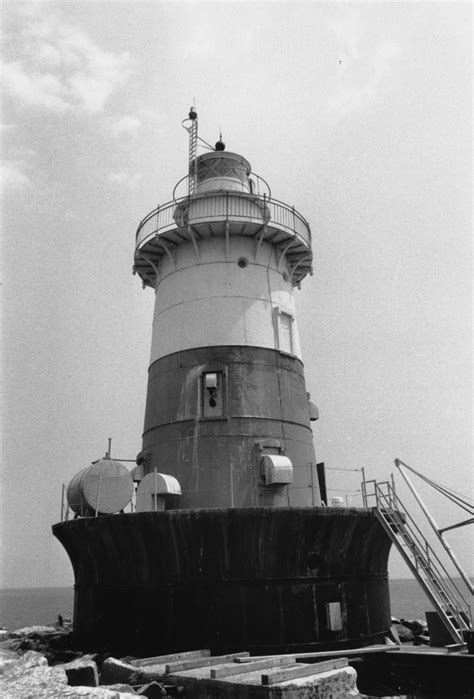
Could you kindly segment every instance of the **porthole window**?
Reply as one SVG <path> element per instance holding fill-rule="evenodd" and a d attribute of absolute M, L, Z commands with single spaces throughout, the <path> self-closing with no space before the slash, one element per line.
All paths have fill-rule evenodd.
<path fill-rule="evenodd" d="M 248 264 L 248 260 L 245 258 L 239 258 L 237 263 L 240 268 L 246 268 Z"/>

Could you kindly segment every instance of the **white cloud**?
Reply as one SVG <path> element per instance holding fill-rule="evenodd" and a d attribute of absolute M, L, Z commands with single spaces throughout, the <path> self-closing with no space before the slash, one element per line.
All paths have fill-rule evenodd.
<path fill-rule="evenodd" d="M 134 135 L 141 126 L 141 122 L 138 118 L 130 116 L 125 116 L 112 124 L 111 129 L 113 136 L 118 137 L 123 134 L 127 134 Z"/>
<path fill-rule="evenodd" d="M 61 22 L 52 16 L 39 21 L 31 17 L 27 17 L 20 41 L 14 36 L 12 46 L 16 49 L 21 46 L 21 53 L 18 60 L 4 63 L 3 70 L 3 80 L 6 90 L 14 97 L 28 106 L 42 108 L 59 113 L 80 109 L 92 115 L 103 111 L 108 100 L 114 91 L 125 82 L 130 73 L 131 59 L 127 52 L 117 53 L 103 50 L 93 43 L 86 34 L 77 28 Z"/>
<path fill-rule="evenodd" d="M 7 92 L 21 101 L 30 106 L 39 106 L 57 112 L 62 112 L 72 107 L 65 98 L 65 90 L 58 77 L 49 73 L 45 73 L 41 74 L 37 72 L 27 73 L 21 63 L 16 62 L 2 64 L 2 79 Z"/>
<path fill-rule="evenodd" d="M 3 164 L 0 165 L 0 181 L 2 190 L 6 187 L 19 188 L 29 184 L 30 182 L 28 177 L 21 168 L 21 164 L 15 162 L 6 160 Z"/>
<path fill-rule="evenodd" d="M 136 188 L 136 187 L 141 179 L 141 174 L 137 174 L 131 175 L 129 173 L 121 172 L 114 172 L 116 173 L 111 173 L 106 177 L 106 181 L 111 184 L 114 184 L 132 189 Z"/>

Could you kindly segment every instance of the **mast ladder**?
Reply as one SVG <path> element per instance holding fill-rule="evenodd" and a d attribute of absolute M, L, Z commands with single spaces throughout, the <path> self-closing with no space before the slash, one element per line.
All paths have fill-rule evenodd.
<path fill-rule="evenodd" d="M 471 611 L 468 603 L 432 547 L 396 493 L 394 484 L 387 481 L 378 483 L 374 480 L 366 480 L 362 485 L 366 504 L 369 498 L 375 498 L 375 513 L 382 526 L 438 613 L 443 624 L 453 639 L 455 643 L 464 643 L 462 631 L 471 629 Z"/>
<path fill-rule="evenodd" d="M 191 125 L 188 130 L 189 132 L 189 166 L 188 189 L 188 193 L 191 197 L 195 192 L 196 184 L 196 159 L 197 153 L 198 131 L 198 122 L 197 116 L 191 121 Z"/>

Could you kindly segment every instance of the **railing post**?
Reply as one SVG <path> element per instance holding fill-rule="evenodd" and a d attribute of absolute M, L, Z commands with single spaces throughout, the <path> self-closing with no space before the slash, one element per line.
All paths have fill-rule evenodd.
<path fill-rule="evenodd" d="M 390 497 L 392 509 L 396 507 L 396 495 L 395 482 L 393 473 L 390 474 L 391 484 L 391 493 Z"/>
<path fill-rule="evenodd" d="M 361 490 L 362 496 L 363 505 L 366 509 L 368 507 L 367 502 L 366 482 L 365 473 L 365 468 L 363 467 L 361 468 L 362 476 Z"/>

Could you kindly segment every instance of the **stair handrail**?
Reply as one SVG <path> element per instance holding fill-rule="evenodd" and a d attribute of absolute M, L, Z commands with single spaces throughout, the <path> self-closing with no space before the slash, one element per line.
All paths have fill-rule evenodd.
<path fill-rule="evenodd" d="M 393 495 L 396 506 L 402 509 L 412 526 L 416 528 L 421 539 L 421 544 L 425 543 L 428 551 L 429 551 L 441 568 L 444 575 L 441 579 L 441 584 L 449 590 L 448 580 L 454 590 L 450 591 L 456 596 L 458 596 L 457 602 L 461 602 L 465 607 L 469 608 L 469 603 L 448 571 L 433 548 L 424 535 L 394 490 Z M 417 541 L 418 545 L 420 546 L 420 541 Z"/>
<path fill-rule="evenodd" d="M 411 536 L 414 542 L 413 556 L 415 560 L 415 567 L 426 579 L 431 587 L 435 589 L 444 600 L 444 604 L 449 607 L 452 614 L 458 616 L 460 608 L 464 613 L 470 613 L 470 607 L 468 602 L 433 548 L 400 500 L 396 493 L 393 493 L 394 501 L 397 506 L 405 515 L 407 519 L 402 525 L 400 532 L 403 538 L 403 528 L 408 532 L 408 539 L 406 543 L 410 545 L 409 537 Z M 426 555 L 422 549 L 426 548 Z M 432 570 L 432 575 L 428 574 Z"/>
<path fill-rule="evenodd" d="M 451 547 L 443 537 L 443 533 L 438 527 L 431 514 L 426 507 L 411 481 L 404 470 L 406 468 L 416 473 L 414 469 L 397 458 L 394 462 L 400 473 L 410 489 L 425 515 L 430 525 L 445 549 L 469 590 L 471 594 L 474 594 L 474 588 L 468 576 L 457 559 Z"/>
<path fill-rule="evenodd" d="M 425 591 L 452 636 L 458 641 L 462 641 L 461 631 L 471 629 L 472 621 L 470 606 L 432 547 L 396 493 L 394 480 L 392 475 L 392 484 L 387 481 L 378 484 L 376 480 L 364 481 L 365 495 L 365 503 L 368 504 L 368 498 L 375 497 L 375 509 L 381 522 Z M 410 553 L 404 550 L 403 544 L 397 536 L 401 537 L 406 546 L 410 549 Z M 367 485 L 373 485 L 373 493 L 367 493 Z M 456 620 L 457 626 L 452 621 Z"/>
<path fill-rule="evenodd" d="M 424 547 L 430 552 L 431 560 L 422 560 L 420 555 L 417 551 L 424 566 L 433 569 L 437 577 L 436 581 L 442 592 L 445 599 L 444 604 L 453 608 L 450 612 L 457 615 L 459 608 L 470 616 L 470 605 L 461 592 L 444 565 L 415 522 L 389 482 L 384 482 L 383 485 L 387 485 L 388 495 L 384 493 L 379 484 L 375 482 L 376 498 L 378 505 L 381 501 L 385 506 L 389 505 L 390 509 L 389 515 L 396 521 L 400 533 L 402 537 L 405 529 L 411 536 L 417 549 L 422 552 Z M 414 551 L 412 551 L 416 569 L 423 572 L 428 581 L 433 585 L 425 570 L 421 569 Z M 405 521 L 399 516 L 401 511 L 406 517 Z M 451 600 L 454 596 L 455 608 Z M 406 542 L 409 546 L 412 542 Z"/>
<path fill-rule="evenodd" d="M 439 598 L 436 592 L 431 589 L 415 567 L 409 554 L 405 551 L 402 543 L 393 531 L 385 517 L 378 508 L 373 508 L 382 526 L 390 537 L 414 575 L 422 587 L 436 610 L 437 610 L 441 620 L 452 637 L 457 643 L 462 642 L 460 616 L 459 614 L 448 613 Z M 458 628 L 454 623 L 454 618 L 458 619 Z"/>

